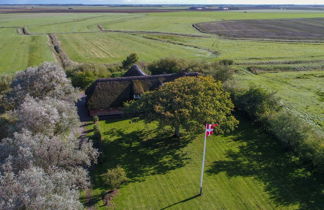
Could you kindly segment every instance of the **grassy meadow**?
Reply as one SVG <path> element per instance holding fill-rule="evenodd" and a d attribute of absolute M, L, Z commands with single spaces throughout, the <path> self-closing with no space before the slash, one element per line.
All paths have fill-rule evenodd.
<path fill-rule="evenodd" d="M 274 92 L 281 98 L 286 107 L 295 112 L 306 121 L 318 128 L 324 129 L 324 71 L 311 71 L 289 72 L 267 73 L 256 75 L 246 71 L 236 75 L 236 82 L 243 87 L 253 86 L 259 86 L 269 90 L 269 91 Z"/>
<path fill-rule="evenodd" d="M 50 48 L 47 36 L 26 36 L 18 35 L 15 28 L 0 28 L 0 73 L 12 73 L 17 71 L 22 70 L 30 66 L 35 66 L 40 64 L 45 61 L 54 61 L 55 58 L 53 57 L 51 48 Z"/>
<path fill-rule="evenodd" d="M 164 57 L 175 57 L 207 61 L 223 59 L 232 59 L 239 63 L 264 66 L 270 66 L 266 62 L 300 62 L 289 66 L 289 68 L 324 68 L 321 59 L 324 55 L 324 43 L 287 42 L 240 40 L 231 40 L 212 35 L 202 34 L 191 25 L 200 22 L 230 20 L 264 19 L 301 18 L 322 18 L 324 14 L 319 12 L 287 11 L 248 12 L 236 11 L 234 12 L 177 12 L 155 13 L 88 13 L 82 14 L 78 13 L 48 14 L 0 14 L 0 33 L 1 37 L 0 44 L 9 46 L 20 45 L 9 50 L 3 46 L 0 53 L 9 54 L 0 58 L 4 58 L 0 65 L 0 72 L 12 72 L 23 69 L 30 65 L 37 65 L 40 61 L 55 61 L 51 47 L 48 43 L 47 33 L 57 33 L 63 48 L 71 59 L 78 62 L 103 63 L 118 63 L 128 54 L 134 52 L 140 55 L 141 61 L 147 62 Z M 181 36 L 177 35 L 160 35 L 128 33 L 101 33 L 97 25 L 109 30 L 125 30 L 189 34 L 203 35 L 207 38 Z M 26 27 L 28 32 L 38 36 L 34 38 L 17 34 L 16 28 L 3 28 L 5 27 Z M 23 58 L 10 62 L 16 54 L 21 54 Z M 22 53 L 32 51 L 31 55 L 26 55 Z M 278 66 L 287 65 L 279 63 Z M 209 51 L 218 52 L 213 54 Z"/>
<path fill-rule="evenodd" d="M 108 169 L 119 165 L 125 169 L 129 178 L 129 183 L 123 185 L 118 194 L 114 197 L 112 209 L 247 209 L 320 209 L 324 207 L 321 190 L 323 186 L 317 183 L 321 178 L 310 174 L 302 165 L 294 155 L 283 151 L 277 141 L 262 132 L 243 118 L 239 118 L 241 123 L 236 131 L 224 136 L 216 136 L 208 137 L 206 163 L 206 171 L 204 181 L 204 193 L 202 197 L 196 196 L 199 192 L 199 181 L 203 144 L 203 136 L 190 137 L 185 136 L 178 140 L 171 138 L 172 131 L 159 129 L 155 124 L 146 125 L 142 122 L 133 122 L 127 119 L 121 120 L 100 121 L 99 125 L 104 136 L 102 145 L 104 157 L 102 163 L 97 165 L 92 171 L 92 191 L 82 194 L 82 201 L 87 206 L 94 206 L 98 209 L 106 209 L 101 199 L 101 194 L 108 190 L 102 181 L 102 174 Z"/>
<path fill-rule="evenodd" d="M 72 60 L 79 62 L 92 63 L 117 63 L 121 61 L 130 54 L 134 52 L 138 54 L 140 61 L 150 62 L 160 58 L 168 57 L 172 55 L 176 55 L 180 58 L 191 59 L 213 59 L 213 54 L 208 51 L 191 47 L 187 47 L 175 45 L 154 40 L 146 39 L 140 36 L 121 33 L 92 33 L 90 34 L 63 34 L 59 35 L 63 48 Z"/>

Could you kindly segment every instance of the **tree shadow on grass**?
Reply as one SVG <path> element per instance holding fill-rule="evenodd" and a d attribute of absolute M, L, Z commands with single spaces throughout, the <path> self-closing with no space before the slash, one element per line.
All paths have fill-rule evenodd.
<path fill-rule="evenodd" d="M 125 169 L 127 173 L 127 176 L 131 182 L 143 181 L 146 176 L 156 174 L 163 174 L 171 170 L 184 166 L 188 160 L 187 153 L 182 150 L 193 138 L 188 136 L 180 139 L 172 138 L 171 136 L 172 132 L 164 130 L 160 131 L 153 129 L 145 129 L 129 132 L 123 129 L 110 129 L 108 132 L 104 133 L 106 139 L 101 145 L 104 158 L 103 163 L 97 165 L 92 172 L 92 183 L 94 188 L 104 188 L 108 187 L 104 185 L 101 175 L 109 169 L 114 168 L 118 165 Z M 116 139 L 112 141 L 108 139 Z"/>
<path fill-rule="evenodd" d="M 286 152 L 276 140 L 261 132 L 257 128 L 249 126 L 246 124 L 241 124 L 239 129 L 235 132 L 236 141 L 240 141 L 244 144 L 239 147 L 239 151 L 227 150 L 227 156 L 228 160 L 214 162 L 207 172 L 210 174 L 216 174 L 224 171 L 229 177 L 242 176 L 249 176 L 257 178 L 265 184 L 265 190 L 268 191 L 272 199 L 279 205 L 299 204 L 300 209 L 324 209 L 324 181 L 322 175 L 311 172 L 292 152 Z"/>

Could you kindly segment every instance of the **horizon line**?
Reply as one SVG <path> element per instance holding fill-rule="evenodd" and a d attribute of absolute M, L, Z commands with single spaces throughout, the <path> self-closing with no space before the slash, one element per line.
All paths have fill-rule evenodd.
<path fill-rule="evenodd" d="M 203 4 L 196 3 L 190 4 L 184 4 L 178 3 L 172 4 L 154 3 L 150 4 L 130 3 L 132 4 L 118 3 L 102 4 L 98 3 L 94 4 L 72 3 L 60 3 L 56 4 L 50 3 L 39 3 L 35 4 L 25 3 L 7 3 L 1 4 L 0 2 L 0 5 L 70 5 L 98 6 L 114 6 L 118 5 L 129 6 L 135 6 L 133 5 L 142 6 L 155 6 L 159 5 L 172 6 L 188 6 L 195 5 L 206 6 L 204 5 L 213 6 L 225 5 L 238 6 L 247 6 L 251 5 L 256 6 L 265 6 L 263 5 L 270 6 L 324 6 L 324 3 L 320 4 L 272 4 L 266 4 L 268 3 L 260 4 L 252 4 L 254 3 L 248 4 L 225 4 L 227 3 L 221 4 L 207 4 L 209 3 Z"/>

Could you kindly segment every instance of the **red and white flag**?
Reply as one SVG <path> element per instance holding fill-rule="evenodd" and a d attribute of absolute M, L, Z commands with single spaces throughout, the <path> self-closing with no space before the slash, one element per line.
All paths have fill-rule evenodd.
<path fill-rule="evenodd" d="M 217 124 L 206 124 L 205 135 L 208 136 L 212 135 L 214 132 L 214 128 L 219 125 Z"/>

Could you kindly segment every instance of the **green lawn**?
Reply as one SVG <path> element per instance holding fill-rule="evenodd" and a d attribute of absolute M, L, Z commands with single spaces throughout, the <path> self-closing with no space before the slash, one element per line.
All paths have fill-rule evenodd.
<path fill-rule="evenodd" d="M 323 190 L 323 180 L 310 173 L 307 169 L 303 168 L 296 157 L 282 150 L 276 141 L 263 133 L 246 121 L 241 118 L 241 124 L 235 132 L 225 136 L 215 136 L 208 138 L 206 170 L 204 182 L 204 193 L 203 197 L 198 197 L 201 160 L 203 141 L 203 136 L 191 137 L 183 137 L 180 141 L 170 138 L 171 132 L 158 129 L 155 124 L 146 125 L 142 122 L 132 122 L 128 120 L 122 120 L 100 121 L 100 126 L 104 136 L 103 149 L 104 159 L 103 163 L 96 166 L 92 172 L 92 180 L 93 189 L 87 197 L 83 192 L 82 202 L 86 205 L 95 204 L 96 209 L 105 209 L 100 195 L 108 190 L 103 183 L 100 175 L 108 169 L 119 165 L 126 169 L 130 182 L 124 185 L 113 200 L 114 209 L 247 209 L 324 209 Z"/>

